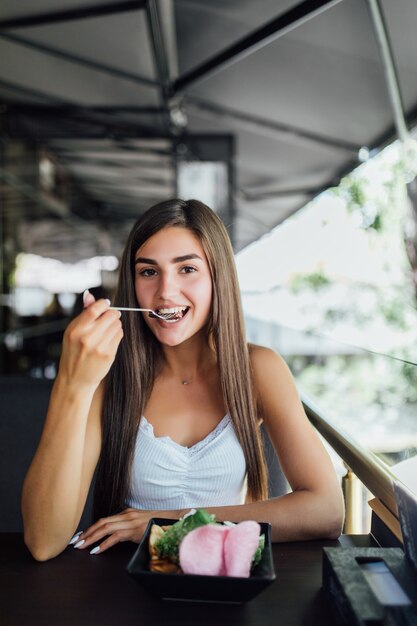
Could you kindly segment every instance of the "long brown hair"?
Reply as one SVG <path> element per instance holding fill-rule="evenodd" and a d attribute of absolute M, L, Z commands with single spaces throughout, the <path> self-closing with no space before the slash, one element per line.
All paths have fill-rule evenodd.
<path fill-rule="evenodd" d="M 267 498 L 267 472 L 252 386 L 252 379 L 237 277 L 232 247 L 225 227 L 217 215 L 204 204 L 196 200 L 186 201 L 175 199 L 154 205 L 140 217 L 131 231 L 122 257 L 115 303 L 119 306 L 137 306 L 134 284 L 134 261 L 137 250 L 153 235 L 166 226 L 179 226 L 189 229 L 200 239 L 209 264 L 213 285 L 212 311 L 208 326 L 208 336 L 212 341 L 216 352 L 224 401 L 245 457 L 247 469 L 248 501 Z M 123 323 L 124 336 L 106 380 L 102 419 L 103 436 L 101 453 L 97 470 L 94 497 L 94 518 L 110 515 L 123 510 L 128 496 L 134 450 L 139 421 L 151 392 L 157 368 L 162 358 L 161 346 L 140 316 L 125 316 Z"/>

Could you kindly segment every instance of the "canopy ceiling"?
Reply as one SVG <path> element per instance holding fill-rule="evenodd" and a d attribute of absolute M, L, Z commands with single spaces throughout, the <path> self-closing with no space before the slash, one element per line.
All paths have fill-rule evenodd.
<path fill-rule="evenodd" d="M 76 0 L 3 0 L 0 12 L 0 89 L 2 138 L 36 138 L 69 171 L 83 195 L 95 203 L 94 219 L 106 225 L 107 232 L 121 233 L 146 206 L 175 194 L 175 154 L 188 135 L 231 135 L 234 139 L 235 193 L 233 203 L 233 234 L 235 250 L 240 250 L 275 227 L 323 189 L 334 184 L 358 163 L 358 151 L 363 145 L 376 150 L 395 137 L 395 125 L 381 57 L 366 0 L 209 0 L 86 1 Z M 413 0 L 382 0 L 381 5 L 396 65 L 405 117 L 410 128 L 417 116 L 417 3 Z M 84 215 L 81 200 L 64 218 L 79 240 L 81 220 L 91 218 L 91 212 Z M 24 164 L 15 163 L 12 176 L 6 171 L 2 179 L 17 192 L 24 177 Z M 29 247 L 36 252 L 36 236 Z M 61 251 L 58 245 L 53 253 L 59 257 Z M 46 207 L 44 219 L 53 207 Z"/>

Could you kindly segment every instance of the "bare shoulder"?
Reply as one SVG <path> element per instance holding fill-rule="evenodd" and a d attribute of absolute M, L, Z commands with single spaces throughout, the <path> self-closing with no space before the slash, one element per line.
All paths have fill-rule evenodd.
<path fill-rule="evenodd" d="M 288 408 L 288 406 L 300 406 L 298 392 L 292 375 L 284 359 L 272 349 L 262 346 L 251 344 L 248 347 L 252 371 L 254 392 L 256 397 L 257 403 L 264 417 L 271 413 L 276 413 L 279 406 Z"/>
<path fill-rule="evenodd" d="M 255 381 L 262 380 L 284 376 L 285 377 L 291 376 L 289 369 L 285 361 L 278 353 L 271 349 L 266 347 L 254 344 L 248 344 L 248 348 L 251 366 Z"/>

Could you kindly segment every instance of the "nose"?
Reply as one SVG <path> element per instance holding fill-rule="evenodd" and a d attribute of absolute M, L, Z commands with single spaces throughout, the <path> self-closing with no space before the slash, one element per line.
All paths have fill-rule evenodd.
<path fill-rule="evenodd" d="M 178 280 L 175 273 L 169 272 L 162 272 L 160 278 L 158 293 L 158 297 L 163 301 L 167 301 L 171 300 L 179 294 L 179 290 Z"/>

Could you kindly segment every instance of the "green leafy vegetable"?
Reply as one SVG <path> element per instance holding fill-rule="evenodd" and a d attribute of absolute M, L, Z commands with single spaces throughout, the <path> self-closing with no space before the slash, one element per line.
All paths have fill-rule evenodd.
<path fill-rule="evenodd" d="M 155 547 L 157 553 L 160 558 L 168 558 L 174 563 L 179 563 L 179 546 L 181 541 L 187 533 L 196 528 L 203 525 L 215 523 L 215 515 L 207 513 L 204 509 L 199 509 L 194 513 L 180 520 L 168 528 L 162 537 L 156 542 Z"/>
<path fill-rule="evenodd" d="M 199 509 L 191 515 L 189 515 L 170 526 L 162 536 L 158 540 L 155 545 L 155 549 L 160 559 L 166 558 L 177 565 L 179 562 L 179 545 L 186 534 L 198 527 L 208 524 L 215 524 L 215 515 L 209 513 L 203 509 Z M 259 543 L 252 560 L 252 568 L 260 562 L 265 545 L 265 535 L 262 534 L 259 538 Z"/>
<path fill-rule="evenodd" d="M 265 546 L 265 535 L 263 534 L 261 535 L 260 535 L 258 547 L 255 552 L 253 557 L 252 564 L 252 568 L 256 566 L 261 560 L 263 551 Z"/>

